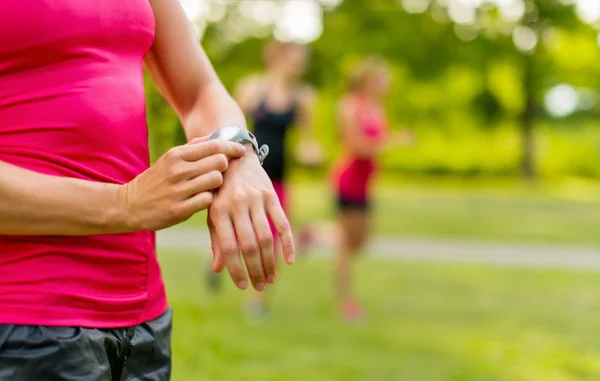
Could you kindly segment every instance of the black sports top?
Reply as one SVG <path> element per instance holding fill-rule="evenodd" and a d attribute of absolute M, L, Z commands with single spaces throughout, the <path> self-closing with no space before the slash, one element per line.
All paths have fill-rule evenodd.
<path fill-rule="evenodd" d="M 281 112 L 274 112 L 269 109 L 266 104 L 266 96 L 263 99 L 252 114 L 254 133 L 260 145 L 265 144 L 269 145 L 269 153 L 263 164 L 265 170 L 272 180 L 283 180 L 285 175 L 285 170 L 286 166 L 285 159 L 285 154 L 286 136 L 291 126 L 295 123 L 297 116 L 297 101 L 292 102 L 289 108 Z"/>

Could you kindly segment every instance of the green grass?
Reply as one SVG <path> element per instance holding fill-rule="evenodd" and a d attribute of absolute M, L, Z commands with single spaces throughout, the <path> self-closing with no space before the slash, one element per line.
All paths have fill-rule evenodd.
<path fill-rule="evenodd" d="M 412 181 L 399 177 L 382 179 L 377 186 L 374 219 L 374 230 L 379 234 L 416 237 L 432 237 L 520 242 L 577 243 L 600 245 L 600 189 L 600 185 L 573 179 L 535 185 L 526 185 L 513 180 L 473 180 L 467 181 L 432 179 Z M 293 182 L 291 194 L 292 206 L 290 216 L 298 224 L 335 220 L 333 197 L 324 183 L 300 178 Z M 204 215 L 200 214 L 187 224 L 204 224 Z"/>
<path fill-rule="evenodd" d="M 170 252 L 161 255 L 171 305 L 174 310 L 174 381 L 226 381 L 230 380 L 261 381 L 322 381 L 579 381 L 600 379 L 600 290 L 597 273 L 541 270 L 524 270 L 478 266 L 399 262 L 363 259 L 357 268 L 358 288 L 368 310 L 368 319 L 362 326 L 343 323 L 333 312 L 329 260 L 308 258 L 281 272 L 279 284 L 272 291 L 272 315 L 270 321 L 259 324 L 247 321 L 240 312 L 240 305 L 248 295 L 235 291 L 228 282 L 220 295 L 211 295 L 204 289 L 204 259 L 196 255 Z"/>

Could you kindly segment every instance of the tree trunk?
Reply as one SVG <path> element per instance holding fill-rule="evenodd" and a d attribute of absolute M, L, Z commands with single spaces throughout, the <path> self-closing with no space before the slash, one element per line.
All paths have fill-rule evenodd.
<path fill-rule="evenodd" d="M 534 126 L 536 118 L 535 83 L 535 78 L 533 59 L 533 55 L 526 55 L 524 58 L 524 80 L 525 106 L 520 118 L 521 127 L 522 147 L 521 172 L 523 177 L 528 180 L 534 180 L 537 176 L 535 165 L 535 135 Z"/>

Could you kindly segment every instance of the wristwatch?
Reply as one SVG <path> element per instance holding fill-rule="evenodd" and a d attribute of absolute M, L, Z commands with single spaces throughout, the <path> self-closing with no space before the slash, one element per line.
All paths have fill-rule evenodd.
<path fill-rule="evenodd" d="M 223 140 L 235 142 L 242 144 L 251 144 L 260 161 L 261 165 L 262 165 L 269 152 L 269 147 L 266 145 L 259 146 L 257 139 L 251 132 L 244 128 L 234 125 L 230 125 L 221 128 L 210 135 L 209 140 Z"/>

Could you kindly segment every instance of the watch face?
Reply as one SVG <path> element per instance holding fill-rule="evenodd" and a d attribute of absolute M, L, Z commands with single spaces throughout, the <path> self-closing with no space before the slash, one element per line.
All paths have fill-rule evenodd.
<path fill-rule="evenodd" d="M 238 133 L 240 127 L 236 126 L 226 126 L 217 131 L 218 132 L 214 134 L 214 139 L 226 140 L 230 140 L 234 138 Z"/>

